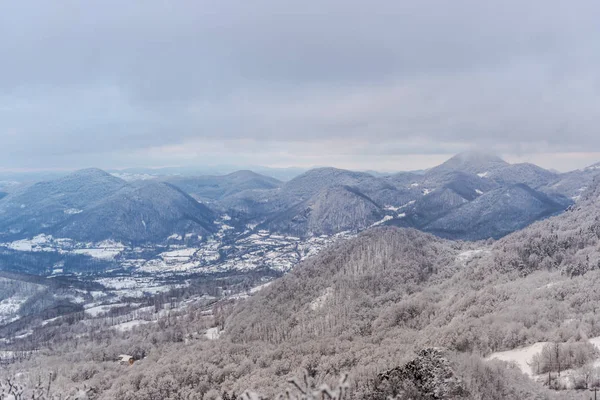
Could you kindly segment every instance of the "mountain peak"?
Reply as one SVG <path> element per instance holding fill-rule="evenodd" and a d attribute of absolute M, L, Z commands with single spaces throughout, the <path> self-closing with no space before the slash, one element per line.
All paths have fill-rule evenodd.
<path fill-rule="evenodd" d="M 598 162 L 583 169 L 586 171 L 596 171 L 600 172 L 600 162 Z"/>
<path fill-rule="evenodd" d="M 471 163 L 494 163 L 506 165 L 508 163 L 501 158 L 491 153 L 484 152 L 480 151 L 466 151 L 457 154 L 446 162 L 449 162 L 466 164 Z"/>
<path fill-rule="evenodd" d="M 429 171 L 460 171 L 474 174 L 485 173 L 492 170 L 509 165 L 508 163 L 501 158 L 495 155 L 489 153 L 477 151 L 465 151 L 454 156 L 439 166 Z"/>
<path fill-rule="evenodd" d="M 120 180 L 120 179 L 101 169 L 97 168 L 87 168 L 85 169 L 81 169 L 73 172 L 65 176 L 63 179 L 67 180 L 72 179 L 89 179 L 106 178 L 110 178 L 113 180 Z"/>

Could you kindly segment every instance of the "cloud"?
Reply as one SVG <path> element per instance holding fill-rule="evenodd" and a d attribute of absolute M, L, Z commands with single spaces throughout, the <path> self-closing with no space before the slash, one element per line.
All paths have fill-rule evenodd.
<path fill-rule="evenodd" d="M 311 1 L 147 1 L 83 3 L 65 0 L 59 3 L 24 1 L 0 6 L 0 54 L 4 54 L 0 80 L 0 167 L 78 167 L 86 165 L 117 166 L 246 161 L 266 165 L 328 165 L 404 169 L 473 147 L 483 147 L 517 158 L 533 158 L 552 165 L 551 154 L 600 152 L 600 108 L 600 28 L 596 20 L 600 7 L 596 1 L 509 1 L 494 3 L 470 0 L 406 2 Z"/>

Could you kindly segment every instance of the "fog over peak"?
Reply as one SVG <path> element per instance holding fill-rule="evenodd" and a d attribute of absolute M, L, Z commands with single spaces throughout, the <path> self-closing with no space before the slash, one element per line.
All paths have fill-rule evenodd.
<path fill-rule="evenodd" d="M 0 50 L 4 56 L 0 84 L 0 168 L 78 168 L 94 164 L 102 168 L 152 166 L 235 164 L 239 165 L 300 166 L 328 165 L 354 169 L 408 170 L 432 167 L 456 153 L 479 147 L 503 156 L 507 161 L 528 161 L 560 170 L 584 167 L 600 160 L 600 108 L 600 46 L 599 3 L 590 0 L 570 2 L 532 0 L 526 4 L 511 0 L 495 4 L 471 0 L 444 3 L 427 1 L 410 4 L 387 1 L 365 2 L 328 0 L 318 2 L 261 0 L 250 3 L 236 1 L 126 2 L 111 0 L 93 4 L 67 1 L 56 4 L 28 1 L 0 5 Z"/>

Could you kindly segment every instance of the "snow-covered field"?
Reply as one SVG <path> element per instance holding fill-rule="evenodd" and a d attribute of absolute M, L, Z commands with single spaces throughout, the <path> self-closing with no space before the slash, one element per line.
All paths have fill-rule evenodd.
<path fill-rule="evenodd" d="M 499 352 L 494 353 L 487 357 L 488 360 L 496 359 L 508 362 L 515 363 L 523 373 L 533 378 L 536 378 L 535 372 L 532 368 L 532 360 L 535 355 L 541 353 L 543 348 L 548 342 L 537 342 L 537 343 L 524 347 L 507 351 Z M 588 340 L 600 351 L 600 337 L 595 337 Z M 569 371 L 563 371 L 563 376 L 567 381 L 569 377 Z M 600 367 L 600 358 L 594 364 L 595 367 Z M 543 380 L 546 378 L 541 376 L 538 380 Z"/>
<path fill-rule="evenodd" d="M 33 252 L 52 252 L 76 254 L 84 254 L 94 258 L 103 259 L 113 259 L 123 251 L 127 247 L 120 243 L 108 240 L 96 243 L 81 243 L 65 238 L 55 238 L 51 235 L 41 234 L 29 239 L 25 239 L 4 243 L 0 243 L 0 247 L 3 247 L 18 251 Z"/>
<path fill-rule="evenodd" d="M 22 304 L 26 301 L 28 297 L 14 296 L 0 301 L 0 324 L 8 323 L 18 318 L 17 314 L 16 314 Z"/>
<path fill-rule="evenodd" d="M 207 329 L 205 336 L 210 340 L 215 340 L 219 338 L 222 332 L 220 331 L 218 327 L 215 327 Z"/>
<path fill-rule="evenodd" d="M 534 356 L 542 351 L 543 348 L 548 342 L 538 342 L 534 344 L 526 347 L 500 352 L 494 353 L 487 357 L 487 359 L 497 359 L 503 361 L 515 363 L 523 373 L 531 377 L 534 375 L 533 371 L 530 364 Z"/>
<path fill-rule="evenodd" d="M 490 251 L 483 249 L 476 249 L 472 250 L 469 250 L 462 252 L 457 255 L 457 259 L 461 264 L 465 265 L 471 260 L 474 258 L 482 255 Z"/>

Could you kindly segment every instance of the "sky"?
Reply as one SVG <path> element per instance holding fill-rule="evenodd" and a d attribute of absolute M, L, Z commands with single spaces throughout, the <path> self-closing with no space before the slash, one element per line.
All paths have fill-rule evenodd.
<path fill-rule="evenodd" d="M 600 2 L 595 0 L 575 1 L 538 0 L 368 1 L 342 0 L 165 1 L 141 0 L 65 1 L 22 0 L 0 4 L 0 170 L 73 169 L 92 166 L 106 168 L 223 165 L 286 167 L 332 166 L 351 169 L 393 171 L 429 168 L 464 150 L 481 149 L 498 154 L 512 162 L 530 161 L 562 172 L 600 162 Z"/>

